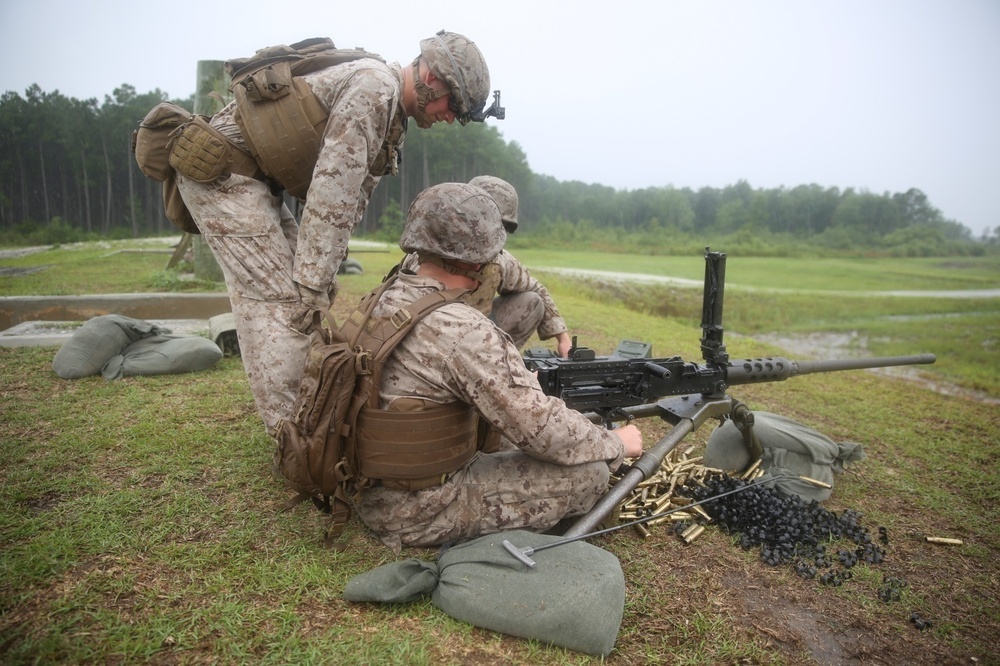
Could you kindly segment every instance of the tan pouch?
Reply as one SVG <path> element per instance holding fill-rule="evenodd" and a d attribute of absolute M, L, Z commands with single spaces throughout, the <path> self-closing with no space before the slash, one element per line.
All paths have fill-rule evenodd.
<path fill-rule="evenodd" d="M 169 102 L 164 102 L 153 107 L 141 122 L 139 128 L 133 132 L 131 145 L 137 164 L 144 175 L 159 182 L 163 182 L 170 174 L 173 168 L 169 160 L 172 144 L 172 135 L 175 130 L 192 118 L 192 114 L 185 109 Z"/>
<path fill-rule="evenodd" d="M 176 226 L 186 233 L 195 234 L 201 234 L 182 198 L 176 183 L 176 174 L 172 173 L 163 181 L 162 190 L 165 213 L 168 219 Z"/>
<path fill-rule="evenodd" d="M 169 155 L 169 164 L 178 172 L 194 181 L 204 183 L 215 181 L 227 170 L 231 163 L 230 145 L 219 132 L 210 126 L 205 116 L 194 116 L 191 121 L 181 127 L 174 137 L 172 148 Z"/>

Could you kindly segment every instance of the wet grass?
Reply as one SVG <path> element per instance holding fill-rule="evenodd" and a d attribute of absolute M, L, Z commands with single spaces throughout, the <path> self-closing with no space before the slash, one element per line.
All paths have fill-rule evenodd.
<path fill-rule="evenodd" d="M 263 433 L 239 359 L 225 358 L 211 370 L 187 375 L 63 381 L 51 373 L 52 348 L 0 349 L 0 618 L 0 647 L 4 663 L 222 663 L 590 664 L 601 660 L 468 626 L 445 615 L 428 601 L 396 606 L 350 604 L 339 597 L 350 577 L 398 558 L 368 536 L 355 518 L 348 526 L 350 548 L 340 553 L 319 547 L 328 519 L 307 505 L 279 515 L 274 508 L 289 495 L 269 474 L 271 443 Z M 869 528 L 886 526 L 891 539 L 884 564 L 859 566 L 851 583 L 835 590 L 799 577 L 788 567 L 769 567 L 714 528 L 688 546 L 664 529 L 645 539 L 628 530 L 593 540 L 619 557 L 627 580 L 625 618 L 609 664 L 830 663 L 995 663 L 995 637 L 1000 635 L 1000 527 L 1000 478 L 994 464 L 1000 432 L 993 405 L 938 394 L 904 381 L 864 372 L 844 372 L 734 388 L 731 394 L 754 409 L 782 413 L 837 439 L 862 442 L 868 456 L 839 476 L 827 509 L 861 511 Z M 871 341 L 908 339 L 914 321 L 925 338 L 902 342 L 924 352 L 936 329 L 943 341 L 990 318 L 987 301 L 953 316 L 939 300 L 874 303 L 862 299 L 768 300 L 735 289 L 726 295 L 727 345 L 735 357 L 775 353 L 749 333 L 867 323 Z M 700 289 L 657 292 L 624 291 L 545 276 L 544 280 L 580 341 L 606 354 L 623 338 L 652 341 L 655 353 L 699 360 Z M 342 277 L 338 312 L 378 282 L 396 256 L 358 254 L 367 273 Z M 167 260 L 161 255 L 150 266 L 142 255 L 120 254 L 88 261 L 138 284 Z M 874 595 L 885 576 L 903 577 L 909 584 L 900 602 L 884 603 Z M 641 419 L 647 442 L 655 442 L 668 427 L 657 419 Z M 907 620 L 913 611 L 935 621 L 932 630 L 920 632 Z M 929 535 L 961 538 L 960 547 L 937 547 L 923 540 Z M 48 268 L 50 284 L 75 285 L 72 274 Z M 407 549 L 399 557 L 434 558 L 431 550 Z M 708 426 L 687 440 L 702 447 Z"/>

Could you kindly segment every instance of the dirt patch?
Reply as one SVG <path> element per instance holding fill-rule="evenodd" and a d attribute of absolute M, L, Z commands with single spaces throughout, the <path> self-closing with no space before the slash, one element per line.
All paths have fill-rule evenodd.
<path fill-rule="evenodd" d="M 52 265 L 37 265 L 39 266 L 23 267 L 0 267 L 0 277 L 18 277 L 27 275 L 45 270 Z"/>

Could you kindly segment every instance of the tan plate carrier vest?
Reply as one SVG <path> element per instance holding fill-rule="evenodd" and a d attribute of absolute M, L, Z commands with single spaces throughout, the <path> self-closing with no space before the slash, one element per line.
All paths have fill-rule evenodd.
<path fill-rule="evenodd" d="M 378 298 L 388 284 L 381 288 L 370 293 L 340 329 L 346 339 L 357 339 L 357 347 L 370 351 L 372 373 L 358 376 L 357 382 L 369 382 L 368 400 L 358 413 L 354 433 L 359 478 L 363 487 L 365 480 L 391 487 L 411 491 L 442 485 L 450 475 L 468 463 L 484 443 L 491 429 L 472 406 L 458 401 L 442 405 L 417 398 L 395 399 L 388 409 L 381 409 L 379 388 L 385 363 L 398 342 L 412 330 L 412 325 L 436 307 L 459 299 L 468 290 L 456 289 L 430 293 L 387 317 L 365 319 L 364 312 L 369 311 L 367 299 Z"/>
<path fill-rule="evenodd" d="M 367 58 L 385 62 L 380 56 L 360 49 L 337 49 L 329 38 L 317 38 L 286 46 L 282 45 L 263 49 L 250 58 L 226 61 L 225 66 L 231 77 L 237 108 L 234 118 L 253 156 L 265 174 L 298 199 L 305 199 L 320 151 L 329 114 L 315 96 L 302 75 L 341 64 Z M 388 134 L 370 171 L 373 176 L 397 175 L 400 150 L 406 130 L 406 117 L 401 107 L 396 107 Z"/>

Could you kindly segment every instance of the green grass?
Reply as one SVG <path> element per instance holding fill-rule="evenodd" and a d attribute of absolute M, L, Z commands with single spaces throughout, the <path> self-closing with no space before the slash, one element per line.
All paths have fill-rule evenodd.
<path fill-rule="evenodd" d="M 778 258 L 746 257 L 728 255 L 726 265 L 727 285 L 733 286 L 782 289 L 791 288 L 827 291 L 989 289 L 1000 288 L 1000 262 L 994 257 L 913 259 L 907 258 L 850 259 Z M 704 259 L 701 255 L 686 257 L 671 256 L 667 257 L 586 252 L 562 252 L 531 248 L 518 248 L 512 252 L 529 268 L 559 267 L 658 275 L 702 281 L 704 277 Z"/>
<path fill-rule="evenodd" d="M 274 510 L 289 495 L 270 475 L 271 443 L 264 434 L 239 359 L 225 358 L 210 370 L 187 375 L 63 381 L 51 371 L 53 348 L 0 348 L 0 601 L 0 645 L 4 663 L 590 664 L 601 660 L 472 627 L 452 619 L 426 601 L 398 606 L 350 604 L 339 597 L 350 577 L 401 557 L 433 558 L 433 551 L 406 548 L 398 557 L 367 536 L 356 518 L 348 525 L 349 548 L 343 553 L 320 548 L 328 519 L 305 504 L 286 514 Z M 624 622 L 610 664 L 805 664 L 876 656 L 895 663 L 994 663 L 995 636 L 1000 634 L 1000 527 L 1000 480 L 995 463 L 1000 435 L 995 405 L 938 394 L 907 382 L 866 372 L 843 372 L 733 388 L 732 395 L 755 409 L 781 413 L 817 428 L 835 440 L 862 441 L 868 457 L 839 476 L 829 509 L 859 509 L 870 527 L 886 526 L 892 539 L 885 565 L 856 568 L 854 582 L 835 591 L 801 579 L 786 568 L 769 568 L 715 529 L 688 547 L 662 529 L 644 540 L 627 530 L 593 540 L 619 557 L 628 582 Z M 737 357 L 774 353 L 775 347 L 751 337 L 772 332 L 862 331 L 873 354 L 937 352 L 940 369 L 997 397 L 997 308 L 993 300 L 897 299 L 753 292 L 733 287 L 726 296 L 727 347 Z M 655 353 L 699 360 L 701 289 L 614 287 L 541 273 L 579 341 L 605 354 L 622 338 L 652 341 Z M 164 267 L 169 256 L 67 248 L 0 263 L 0 267 L 50 264 L 45 271 L 0 280 L 5 295 L 24 294 L 28 284 L 57 293 L 152 291 L 151 276 Z M 342 277 L 340 302 L 351 302 L 379 282 L 399 254 L 357 254 L 366 274 Z M 885 604 L 874 595 L 886 575 L 910 581 L 902 602 Z M 932 632 L 917 632 L 906 620 L 912 610 L 936 621 Z M 655 418 L 639 421 L 649 444 L 668 429 Z M 961 537 L 962 547 L 929 547 L 924 535 Z M 703 264 L 699 256 L 684 277 L 700 280 Z M 700 447 L 707 437 L 707 426 L 688 439 Z M 848 646 L 845 654 L 824 654 L 831 644 Z M 739 258 L 729 257 L 729 278 L 734 282 Z M 971 260 L 969 276 L 990 273 Z M 588 267 L 613 261 L 592 254 Z M 814 273 L 825 271 L 826 260 L 813 263 Z M 972 371 L 979 357 L 983 377 Z M 777 272 L 786 260 L 771 260 Z"/>

